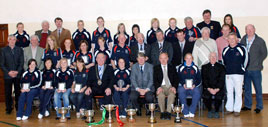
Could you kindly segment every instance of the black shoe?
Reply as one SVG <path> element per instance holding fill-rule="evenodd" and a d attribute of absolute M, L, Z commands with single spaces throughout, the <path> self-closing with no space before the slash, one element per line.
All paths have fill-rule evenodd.
<path fill-rule="evenodd" d="M 7 113 L 5 114 L 10 115 L 12 111 L 12 110 L 9 110 L 5 112 Z"/>
<path fill-rule="evenodd" d="M 148 110 L 146 110 L 146 116 L 152 115 L 150 114 L 152 113 Z"/>
<path fill-rule="evenodd" d="M 54 118 L 57 120 L 58 120 L 61 118 L 59 117 Z"/>
<path fill-rule="evenodd" d="M 70 117 L 65 117 L 68 119 L 66 120 L 70 120 L 72 118 Z"/>
<path fill-rule="evenodd" d="M 260 113 L 261 111 L 261 110 L 257 108 L 254 110 L 256 113 Z"/>
<path fill-rule="evenodd" d="M 167 111 L 165 116 L 167 117 L 165 119 L 167 120 L 171 120 L 171 113 L 168 112 Z"/>
<path fill-rule="evenodd" d="M 138 110 L 136 114 L 138 115 L 136 116 L 142 116 L 141 110 Z"/>
<path fill-rule="evenodd" d="M 240 110 L 244 111 L 248 111 L 252 109 L 251 108 L 245 107 L 244 107 Z"/>
<path fill-rule="evenodd" d="M 165 118 L 166 116 L 165 112 L 161 112 L 160 117 L 161 120 L 167 119 Z"/>
<path fill-rule="evenodd" d="M 86 120 L 87 118 L 88 117 L 85 116 L 81 117 L 82 120 Z"/>

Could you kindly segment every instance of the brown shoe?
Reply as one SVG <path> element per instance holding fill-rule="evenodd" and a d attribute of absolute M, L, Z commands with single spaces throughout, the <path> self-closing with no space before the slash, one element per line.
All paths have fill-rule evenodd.
<path fill-rule="evenodd" d="M 234 113 L 230 111 L 226 111 L 226 113 L 224 114 L 228 115 Z"/>
<path fill-rule="evenodd" d="M 234 116 L 236 117 L 240 116 L 240 112 L 234 112 Z"/>

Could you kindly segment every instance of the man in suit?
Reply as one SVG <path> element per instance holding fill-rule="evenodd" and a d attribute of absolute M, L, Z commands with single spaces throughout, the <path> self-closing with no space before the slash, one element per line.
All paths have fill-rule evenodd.
<path fill-rule="evenodd" d="M 176 95 L 176 91 L 178 84 L 178 78 L 179 78 L 176 72 L 176 68 L 169 64 L 168 63 L 168 54 L 166 53 L 161 53 L 159 57 L 160 65 L 156 65 L 154 68 L 154 74 L 153 72 L 154 78 L 154 85 L 156 90 L 156 94 L 158 99 L 158 104 L 160 108 L 161 114 L 160 119 L 166 119 L 170 120 L 171 118 L 171 105 L 174 103 Z M 166 96 L 168 97 L 167 100 L 167 110 L 165 107 L 165 100 Z"/>
<path fill-rule="evenodd" d="M 23 56 L 23 52 L 22 48 L 18 47 L 15 45 L 16 41 L 16 37 L 13 35 L 9 35 L 8 40 L 8 46 L 2 48 L 0 54 L 0 67 L 2 70 L 4 74 L 5 96 L 6 110 L 6 114 L 11 114 L 12 110 L 13 101 L 12 96 L 12 84 L 14 84 L 15 96 L 15 103 L 16 111 L 18 108 L 18 101 L 20 93 L 20 77 L 23 71 L 23 64 L 24 60 Z"/>
<path fill-rule="evenodd" d="M 144 35 L 141 33 L 139 33 L 135 36 L 137 36 L 137 39 L 138 43 L 130 47 L 131 49 L 130 59 L 132 63 L 133 61 L 134 65 L 137 61 L 137 57 L 139 52 L 143 52 L 146 56 L 149 56 L 150 52 L 150 45 L 145 44 L 144 41 Z"/>
<path fill-rule="evenodd" d="M 37 31 L 35 31 L 35 35 L 37 35 L 39 39 L 39 46 L 43 48 L 46 48 L 46 41 L 47 37 L 51 34 L 51 30 L 50 32 L 49 27 L 50 26 L 48 21 L 44 20 L 46 21 L 43 21 L 41 25 L 42 27 L 42 29 Z"/>
<path fill-rule="evenodd" d="M 159 56 L 161 52 L 165 52 L 168 53 L 169 58 L 170 58 L 168 62 L 169 63 L 171 63 L 171 61 L 173 57 L 173 51 L 172 44 L 170 42 L 164 41 L 164 35 L 162 30 L 157 30 L 156 33 L 157 43 L 153 43 L 151 46 L 150 57 L 149 55 L 150 62 L 151 64 L 156 65 L 160 64 L 159 60 Z"/>
<path fill-rule="evenodd" d="M 171 62 L 174 67 L 178 66 L 183 63 L 185 54 L 189 53 L 193 53 L 192 52 L 194 46 L 195 42 L 196 41 L 190 42 L 189 41 L 185 39 L 185 32 L 182 30 L 178 30 L 176 34 L 178 39 L 178 42 L 172 44 L 173 48 L 173 57 Z"/>
<path fill-rule="evenodd" d="M 137 114 L 139 116 L 141 116 L 141 111 L 140 106 L 138 103 L 138 99 L 140 95 L 143 96 L 145 96 L 145 101 L 148 103 L 152 103 L 154 99 L 153 95 L 155 90 L 153 84 L 153 66 L 150 64 L 146 62 L 146 57 L 144 53 L 138 53 L 137 61 L 138 61 L 137 63 L 132 66 L 131 70 L 132 70 L 130 78 L 132 87 L 130 95 L 130 99 L 132 103 L 133 108 L 137 108 L 138 109 Z M 145 114 L 149 114 L 148 110 Z"/>
<path fill-rule="evenodd" d="M 92 108 L 92 98 L 95 96 L 104 96 L 103 103 L 104 104 L 111 104 L 112 102 L 112 92 L 113 82 L 112 82 L 114 75 L 113 68 L 110 66 L 105 64 L 106 60 L 106 56 L 104 53 L 100 53 L 96 56 L 96 60 L 97 64 L 89 69 L 88 79 L 87 83 L 88 87 L 85 92 L 86 97 L 86 104 L 87 110 L 91 110 Z"/>
<path fill-rule="evenodd" d="M 64 49 L 64 43 L 63 41 L 67 38 L 71 38 L 71 34 L 69 30 L 62 27 L 63 21 L 60 17 L 56 17 L 54 21 L 57 28 L 57 29 L 52 32 L 51 35 L 55 36 L 57 40 L 58 46 L 62 47 L 60 48 L 63 49 Z"/>
<path fill-rule="evenodd" d="M 32 35 L 30 38 L 30 46 L 26 47 L 23 51 L 24 51 L 24 70 L 27 70 L 28 66 L 28 64 L 27 64 L 30 59 L 35 59 L 37 62 L 37 68 L 40 70 L 42 70 L 44 66 L 42 61 L 42 57 L 43 55 L 44 49 L 38 46 L 39 42 L 38 43 L 39 39 L 37 35 Z"/>

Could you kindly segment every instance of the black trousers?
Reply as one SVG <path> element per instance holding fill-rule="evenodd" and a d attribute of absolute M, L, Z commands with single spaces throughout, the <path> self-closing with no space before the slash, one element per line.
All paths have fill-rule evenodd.
<path fill-rule="evenodd" d="M 20 79 L 18 78 L 13 78 L 11 79 L 4 79 L 5 89 L 5 99 L 6 107 L 6 111 L 11 111 L 12 109 L 13 102 L 12 95 L 12 86 L 14 83 L 15 99 L 15 107 L 17 111 L 18 107 L 18 102 L 21 88 L 20 87 Z"/>
<path fill-rule="evenodd" d="M 134 90 L 132 90 L 130 94 L 130 98 L 131 102 L 133 108 L 136 108 L 140 110 L 140 104 L 138 102 L 138 98 L 139 100 L 140 93 Z M 153 103 L 154 99 L 154 95 L 153 92 L 149 91 L 145 94 L 145 99 L 146 103 Z"/>
<path fill-rule="evenodd" d="M 208 109 L 208 111 L 211 111 L 212 109 L 212 104 L 214 101 L 215 111 L 215 112 L 219 112 L 219 109 L 222 103 L 222 99 L 218 99 L 214 98 L 216 99 L 208 98 L 210 99 L 203 98 L 205 105 Z"/>
<path fill-rule="evenodd" d="M 104 96 L 102 104 L 103 102 L 104 106 L 106 104 L 112 104 L 112 95 L 107 96 L 105 93 L 106 88 L 104 89 L 102 89 L 93 87 L 91 88 L 92 92 L 90 95 L 86 95 L 85 97 L 86 101 L 86 109 L 88 110 L 92 110 L 92 101 L 94 96 Z"/>

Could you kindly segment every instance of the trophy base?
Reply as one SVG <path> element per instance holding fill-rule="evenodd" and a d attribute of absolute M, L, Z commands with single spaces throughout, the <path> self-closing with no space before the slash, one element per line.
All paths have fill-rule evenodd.
<path fill-rule="evenodd" d="M 174 123 L 181 123 L 181 119 L 179 118 L 175 118 Z"/>
<path fill-rule="evenodd" d="M 66 117 L 65 119 L 60 119 L 59 121 L 62 123 L 67 121 Z"/>
<path fill-rule="evenodd" d="M 113 123 L 114 122 L 113 119 L 107 119 L 106 122 L 109 123 Z"/>
<path fill-rule="evenodd" d="M 149 118 L 148 121 L 148 123 L 152 123 L 150 124 L 156 123 L 156 119 L 154 118 Z"/>
<path fill-rule="evenodd" d="M 87 123 L 91 123 L 95 121 L 92 119 L 88 120 L 90 119 L 86 119 L 85 122 Z"/>
<path fill-rule="evenodd" d="M 128 119 L 128 122 L 133 123 L 137 120 L 134 119 Z"/>

